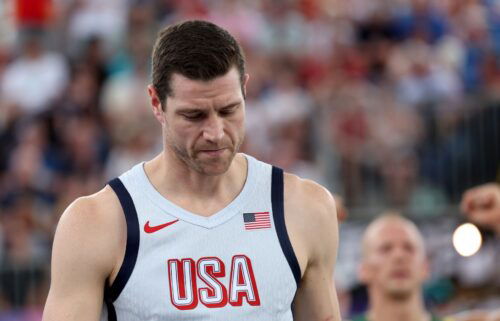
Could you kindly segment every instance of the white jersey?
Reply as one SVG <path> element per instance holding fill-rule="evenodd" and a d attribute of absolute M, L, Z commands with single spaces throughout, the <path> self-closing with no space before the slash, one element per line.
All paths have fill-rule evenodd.
<path fill-rule="evenodd" d="M 143 162 L 109 183 L 117 195 L 123 208 L 127 224 L 127 238 L 125 259 L 112 286 L 106 289 L 102 320 L 134 321 L 159 320 L 232 320 L 286 321 L 293 320 L 291 305 L 300 279 L 300 269 L 285 228 L 283 197 L 283 174 L 282 170 L 245 155 L 248 161 L 247 179 L 241 192 L 230 204 L 210 217 L 196 215 L 174 204 L 160 194 L 149 181 L 145 173 Z"/>

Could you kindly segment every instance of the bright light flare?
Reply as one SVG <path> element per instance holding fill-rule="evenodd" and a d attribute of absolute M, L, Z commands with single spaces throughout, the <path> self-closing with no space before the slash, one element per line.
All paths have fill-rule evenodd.
<path fill-rule="evenodd" d="M 466 223 L 461 225 L 454 231 L 453 236 L 453 244 L 456 251 L 462 256 L 466 257 L 474 255 L 480 248 L 482 244 L 482 239 L 481 234 L 477 227 L 470 223 Z"/>

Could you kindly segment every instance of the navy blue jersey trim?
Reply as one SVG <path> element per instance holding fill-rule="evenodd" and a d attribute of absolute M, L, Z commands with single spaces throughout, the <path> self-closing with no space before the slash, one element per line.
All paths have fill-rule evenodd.
<path fill-rule="evenodd" d="M 105 294 L 106 300 L 111 303 L 116 300 L 125 286 L 131 275 L 137 260 L 139 247 L 140 233 L 139 224 L 136 210 L 132 198 L 123 184 L 117 177 L 108 183 L 116 194 L 122 206 L 126 221 L 127 229 L 127 237 L 125 255 L 123 263 L 112 285 L 106 289 Z"/>
<path fill-rule="evenodd" d="M 274 223 L 279 241 L 282 249 L 292 271 L 298 288 L 300 283 L 301 275 L 300 267 L 288 235 L 285 223 L 284 210 L 284 187 L 283 170 L 273 166 L 272 171 L 272 175 L 271 196 L 273 215 Z"/>
<path fill-rule="evenodd" d="M 114 308 L 113 303 L 106 301 L 106 304 L 108 316 L 108 321 L 117 321 L 117 319 L 116 312 Z"/>

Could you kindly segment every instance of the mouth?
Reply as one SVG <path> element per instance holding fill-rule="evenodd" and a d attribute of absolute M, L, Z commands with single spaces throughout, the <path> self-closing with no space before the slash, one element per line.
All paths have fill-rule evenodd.
<path fill-rule="evenodd" d="M 227 149 L 225 148 L 222 148 L 218 149 L 208 149 L 200 150 L 200 153 L 213 157 L 219 156 Z"/>
<path fill-rule="evenodd" d="M 410 272 L 406 270 L 396 270 L 398 271 L 394 271 L 390 274 L 391 278 L 398 279 L 406 279 L 410 277 Z"/>

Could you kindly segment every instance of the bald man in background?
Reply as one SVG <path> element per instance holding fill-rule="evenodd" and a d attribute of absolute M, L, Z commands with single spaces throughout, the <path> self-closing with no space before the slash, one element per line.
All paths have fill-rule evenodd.
<path fill-rule="evenodd" d="M 369 309 L 366 314 L 354 318 L 352 321 L 500 321 L 500 314 L 496 311 L 473 311 L 461 313 L 455 316 L 442 318 L 433 315 L 424 307 L 422 288 L 423 284 L 429 275 L 429 264 L 427 260 L 423 238 L 415 224 L 407 219 L 395 214 L 387 214 L 375 219 L 367 228 L 362 239 L 362 258 L 358 272 L 360 280 L 367 286 L 370 304 Z"/>
<path fill-rule="evenodd" d="M 370 306 L 366 314 L 356 317 L 352 321 L 435 321 L 442 320 L 432 315 L 425 309 L 422 292 L 422 286 L 429 274 L 429 266 L 426 257 L 423 239 L 416 226 L 410 221 L 394 214 L 388 214 L 376 219 L 367 227 L 362 240 L 362 260 L 358 272 L 359 278 L 367 287 L 369 296 Z"/>

